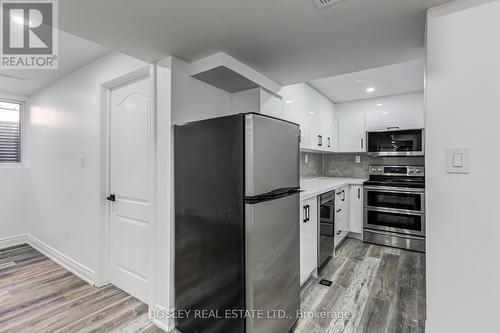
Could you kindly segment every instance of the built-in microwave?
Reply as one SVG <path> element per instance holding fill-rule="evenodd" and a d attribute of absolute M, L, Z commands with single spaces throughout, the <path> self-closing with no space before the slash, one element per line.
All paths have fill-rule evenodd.
<path fill-rule="evenodd" d="M 424 129 L 406 129 L 404 130 L 391 130 L 367 132 L 367 151 L 369 155 L 374 156 L 424 156 Z"/>

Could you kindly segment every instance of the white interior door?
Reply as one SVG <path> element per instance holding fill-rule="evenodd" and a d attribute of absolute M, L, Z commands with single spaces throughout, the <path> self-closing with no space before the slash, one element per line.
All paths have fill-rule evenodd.
<path fill-rule="evenodd" d="M 111 203 L 109 249 L 109 282 L 148 304 L 151 284 L 151 259 L 152 251 L 150 237 L 152 230 L 153 213 L 152 188 L 152 138 L 151 134 L 152 120 L 150 102 L 149 78 L 145 78 L 125 84 L 111 91 L 110 106 L 110 192 L 115 195 L 115 201 Z"/>

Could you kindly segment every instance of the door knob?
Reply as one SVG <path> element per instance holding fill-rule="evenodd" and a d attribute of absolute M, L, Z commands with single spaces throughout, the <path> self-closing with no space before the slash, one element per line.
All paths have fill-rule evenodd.
<path fill-rule="evenodd" d="M 115 195 L 116 194 L 111 194 L 106 198 L 109 202 L 110 201 L 114 202 L 116 200 Z"/>

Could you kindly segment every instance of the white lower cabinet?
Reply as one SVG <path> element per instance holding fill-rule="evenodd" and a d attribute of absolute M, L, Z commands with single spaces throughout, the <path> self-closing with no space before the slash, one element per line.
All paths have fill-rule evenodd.
<path fill-rule="evenodd" d="M 349 220 L 350 232 L 362 234 L 363 222 L 363 185 L 352 185 L 350 191 L 350 200 L 349 205 L 350 203 L 349 216 L 350 214 Z"/>
<path fill-rule="evenodd" d="M 345 186 L 340 188 L 335 191 L 335 215 L 334 238 L 334 245 L 336 249 L 348 234 L 349 232 L 349 212 L 350 186 Z"/>
<path fill-rule="evenodd" d="M 300 203 L 301 212 L 300 219 L 300 283 L 301 285 L 306 282 L 310 275 L 316 271 L 317 265 L 318 241 L 318 214 L 317 197 L 305 200 Z"/>

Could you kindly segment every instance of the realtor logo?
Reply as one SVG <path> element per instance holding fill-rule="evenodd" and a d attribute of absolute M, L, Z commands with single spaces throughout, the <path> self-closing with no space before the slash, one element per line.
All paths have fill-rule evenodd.
<path fill-rule="evenodd" d="M 57 49 L 58 43 L 57 16 L 57 0 L 0 0 L 2 21 L 1 26 L 1 59 L 0 68 L 5 69 L 57 69 L 58 63 Z"/>

